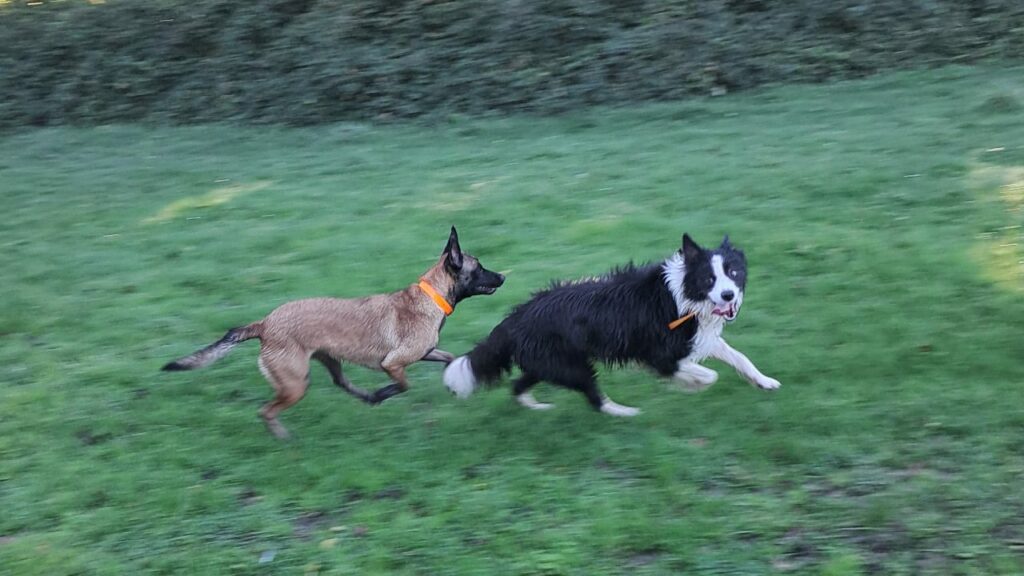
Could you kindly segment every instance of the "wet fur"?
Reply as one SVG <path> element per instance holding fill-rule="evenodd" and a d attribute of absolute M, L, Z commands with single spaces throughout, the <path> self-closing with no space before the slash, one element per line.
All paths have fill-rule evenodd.
<path fill-rule="evenodd" d="M 529 396 L 529 390 L 541 380 L 581 392 L 595 409 L 619 415 L 634 415 L 636 410 L 612 403 L 598 388 L 594 363 L 622 364 L 636 361 L 663 377 L 675 376 L 692 388 L 710 385 L 718 376 L 711 370 L 695 364 L 709 356 L 722 358 L 726 348 L 746 359 L 723 343 L 720 334 L 726 320 L 713 311 L 721 306 L 709 297 L 733 291 L 730 299 L 740 303 L 747 278 L 744 255 L 725 240 L 717 250 L 704 250 L 686 237 L 681 250 L 662 263 L 639 266 L 629 265 L 598 278 L 555 284 L 515 308 L 479 345 L 445 369 L 445 382 L 458 396 L 468 395 L 478 382 L 493 383 L 517 365 L 523 374 L 513 383 L 513 394 L 528 408 L 547 407 Z M 673 331 L 668 327 L 670 322 L 691 312 L 695 315 Z M 728 278 L 724 280 L 713 272 L 714 256 Z M 767 388 L 775 387 L 762 375 Z"/>

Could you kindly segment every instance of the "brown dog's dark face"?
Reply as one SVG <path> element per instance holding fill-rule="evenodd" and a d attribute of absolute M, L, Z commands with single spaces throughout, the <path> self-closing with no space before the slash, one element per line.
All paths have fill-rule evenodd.
<path fill-rule="evenodd" d="M 503 284 L 505 277 L 501 274 L 488 270 L 480 263 L 478 259 L 467 253 L 462 252 L 459 244 L 457 232 L 453 225 L 447 245 L 444 251 L 445 269 L 456 281 L 454 292 L 455 300 L 458 301 L 476 295 L 487 295 L 492 294 Z"/>

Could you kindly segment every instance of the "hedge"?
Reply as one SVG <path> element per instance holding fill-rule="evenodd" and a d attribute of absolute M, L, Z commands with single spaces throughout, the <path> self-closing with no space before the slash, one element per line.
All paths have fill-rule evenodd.
<path fill-rule="evenodd" d="M 663 100 L 739 90 L 769 83 L 819 81 L 862 76 L 883 70 L 999 58 L 1019 58 L 1024 52 L 1024 3 L 1019 0 L 363 0 L 68 0 L 0 3 L 0 127 L 139 121 L 169 123 L 232 121 L 302 125 L 343 120 L 377 120 L 511 112 L 552 113 L 587 105 Z"/>

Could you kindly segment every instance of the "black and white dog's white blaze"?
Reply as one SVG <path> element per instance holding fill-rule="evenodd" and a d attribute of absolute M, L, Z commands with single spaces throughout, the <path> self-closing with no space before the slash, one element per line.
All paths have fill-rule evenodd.
<path fill-rule="evenodd" d="M 553 284 L 513 310 L 482 342 L 466 355 L 456 359 L 444 370 L 444 384 L 459 397 L 468 397 L 480 382 L 491 385 L 515 365 L 522 371 L 513 385 L 513 393 L 520 404 L 533 409 L 546 409 L 552 406 L 536 401 L 529 390 L 541 380 L 582 392 L 594 408 L 617 417 L 638 415 L 639 409 L 616 404 L 598 389 L 594 361 L 616 364 L 638 361 L 662 376 L 678 379 L 686 391 L 704 390 L 717 380 L 717 373 L 698 363 L 712 357 L 732 366 L 741 376 L 760 389 L 773 390 L 781 383 L 761 373 L 746 356 L 732 348 L 720 337 L 725 323 L 735 320 L 742 305 L 747 276 L 745 255 L 729 243 L 728 237 L 715 249 L 703 249 L 684 233 L 681 248 L 661 263 L 642 266 L 627 265 L 599 278 Z M 691 315 L 685 322 L 672 322 Z"/>

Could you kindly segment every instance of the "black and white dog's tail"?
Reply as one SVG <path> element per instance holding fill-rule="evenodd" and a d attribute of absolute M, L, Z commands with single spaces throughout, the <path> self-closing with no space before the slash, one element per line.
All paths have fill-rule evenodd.
<path fill-rule="evenodd" d="M 472 349 L 468 354 L 459 357 L 446 367 L 443 376 L 444 383 L 452 393 L 461 398 L 467 398 L 481 384 L 494 384 L 503 374 L 511 369 L 513 344 L 503 325 L 498 325 L 487 338 Z"/>

